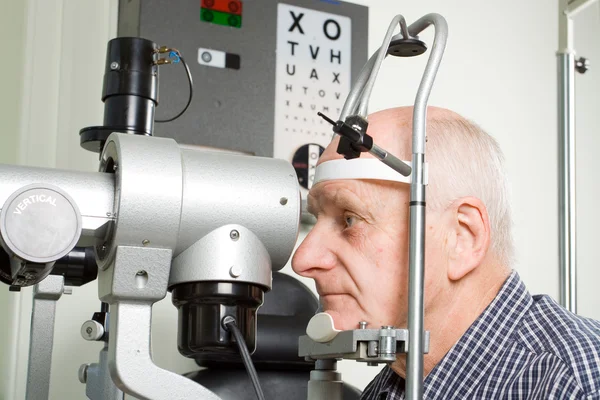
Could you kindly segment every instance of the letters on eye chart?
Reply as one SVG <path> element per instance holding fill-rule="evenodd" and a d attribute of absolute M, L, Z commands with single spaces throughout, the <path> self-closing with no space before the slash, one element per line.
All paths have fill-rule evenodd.
<path fill-rule="evenodd" d="M 323 123 L 316 113 L 321 111 L 338 117 L 351 85 L 351 20 L 347 17 L 280 3 L 278 7 L 277 34 L 275 124 L 275 154 L 281 154 L 282 146 L 289 147 L 290 140 L 299 145 L 311 142 L 327 145 L 331 138 L 331 127 Z"/>

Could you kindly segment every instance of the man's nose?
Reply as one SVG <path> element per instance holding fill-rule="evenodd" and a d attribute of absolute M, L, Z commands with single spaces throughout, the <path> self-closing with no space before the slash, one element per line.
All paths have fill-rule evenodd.
<path fill-rule="evenodd" d="M 328 270 L 334 267 L 336 262 L 336 256 L 330 249 L 334 248 L 332 241 L 332 235 L 327 235 L 323 228 L 317 223 L 309 233 L 301 244 L 297 249 L 292 260 L 292 268 L 298 274 L 306 277 L 313 278 L 320 272 L 324 270 Z"/>

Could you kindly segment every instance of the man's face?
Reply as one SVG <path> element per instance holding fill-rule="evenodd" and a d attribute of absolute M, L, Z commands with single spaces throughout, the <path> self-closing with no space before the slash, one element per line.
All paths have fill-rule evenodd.
<path fill-rule="evenodd" d="M 347 330 L 358 328 L 358 321 L 367 321 L 370 327 L 379 327 L 383 325 L 406 326 L 408 243 L 408 219 L 409 185 L 405 184 L 371 180 L 332 180 L 319 183 L 313 187 L 308 197 L 309 211 L 317 217 L 317 222 L 295 253 L 292 263 L 294 271 L 300 275 L 314 279 L 324 310 L 332 316 L 337 329 Z"/>

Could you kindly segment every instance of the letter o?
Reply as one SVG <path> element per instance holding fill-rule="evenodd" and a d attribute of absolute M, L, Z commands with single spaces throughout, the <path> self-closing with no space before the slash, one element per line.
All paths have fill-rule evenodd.
<path fill-rule="evenodd" d="M 331 40 L 338 40 L 341 35 L 341 28 L 337 21 L 336 21 L 332 19 L 328 19 L 324 22 L 323 27 L 323 31 L 326 37 L 330 39 Z M 330 24 L 334 24 L 336 29 L 336 31 L 334 35 L 329 34 L 329 28 Z"/>

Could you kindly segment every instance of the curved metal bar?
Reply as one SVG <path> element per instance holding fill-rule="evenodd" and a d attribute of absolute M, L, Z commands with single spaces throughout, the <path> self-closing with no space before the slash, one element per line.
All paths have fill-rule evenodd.
<path fill-rule="evenodd" d="M 409 39 L 407 38 L 411 38 L 411 36 L 409 32 L 408 27 L 405 20 L 403 20 L 400 22 L 400 26 L 402 38 Z M 395 35 L 397 36 L 392 37 L 392 41 L 398 38 L 399 35 Z"/>
<path fill-rule="evenodd" d="M 364 91 L 366 85 L 373 71 L 377 57 L 381 49 L 381 48 L 372 54 L 361 70 L 361 71 L 357 80 L 352 87 L 341 112 L 339 119 L 343 121 L 349 116 L 358 114 L 358 104 L 365 101 L 367 105 L 371 96 L 365 98 Z M 410 37 L 406 24 L 403 20 L 400 24 L 401 32 L 393 36 L 390 41 L 392 41 L 403 38 Z"/>
<path fill-rule="evenodd" d="M 375 52 L 364 65 L 357 80 L 353 86 L 345 102 L 340 115 L 339 120 L 344 121 L 348 116 L 356 113 L 358 104 L 363 94 L 363 90 L 373 69 L 375 63 L 377 52 Z"/>
<path fill-rule="evenodd" d="M 358 115 L 366 118 L 368 111 L 368 105 L 372 91 L 374 87 L 376 79 L 382 63 L 387 54 L 388 49 L 395 29 L 398 24 L 406 26 L 405 18 L 401 15 L 397 15 L 392 19 L 385 36 L 382 45 L 378 50 L 374 66 L 366 83 L 359 103 Z"/>
<path fill-rule="evenodd" d="M 413 113 L 413 131 L 412 135 L 413 171 L 411 186 L 409 270 L 409 312 L 408 324 L 409 334 L 408 357 L 406 376 L 407 399 L 421 399 L 423 395 L 423 376 L 424 330 L 423 317 L 424 292 L 425 216 L 425 191 L 424 174 L 427 104 L 437 72 L 441 63 L 448 36 L 448 27 L 445 19 L 440 14 L 427 14 L 407 28 L 408 35 L 402 25 L 406 23 L 401 15 L 396 16 L 391 23 L 382 45 L 364 66 L 344 105 L 340 119 L 344 120 L 347 116 L 357 114 L 366 117 L 368 104 L 377 74 L 392 39 L 403 37 L 414 37 L 432 24 L 435 29 L 434 43 L 416 96 Z M 402 33 L 392 37 L 392 33 L 396 23 L 401 23 Z"/>
<path fill-rule="evenodd" d="M 435 29 L 434 43 L 418 90 L 413 111 L 413 123 L 412 160 L 413 172 L 411 184 L 409 258 L 409 313 L 408 320 L 409 338 L 406 377 L 407 399 L 421 399 L 423 395 L 424 311 L 424 271 L 425 249 L 425 192 L 424 173 L 427 102 L 445 49 L 448 33 L 448 28 L 445 20 L 440 14 L 428 14 L 418 20 L 409 27 L 410 35 L 415 36 L 432 24 Z"/>
<path fill-rule="evenodd" d="M 598 0 L 573 0 L 568 2 L 566 9 L 564 9 L 564 12 L 567 17 L 572 18 L 574 17 L 587 8 L 595 3 Z"/>
<path fill-rule="evenodd" d="M 425 153 L 425 136 L 427 103 L 445 48 L 448 35 L 448 28 L 446 20 L 440 14 L 428 14 L 409 26 L 409 32 L 412 36 L 416 36 L 430 25 L 434 25 L 435 29 L 434 43 L 430 55 L 420 86 L 418 90 L 413 113 L 413 153 Z"/>

